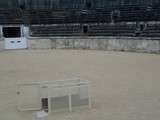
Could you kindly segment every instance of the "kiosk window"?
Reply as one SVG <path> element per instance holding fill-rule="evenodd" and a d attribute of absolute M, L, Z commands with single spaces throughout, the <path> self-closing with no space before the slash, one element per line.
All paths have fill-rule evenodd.
<path fill-rule="evenodd" d="M 20 28 L 21 27 L 3 27 L 3 36 L 6 38 L 14 38 L 21 37 L 21 32 L 19 31 L 21 31 Z"/>

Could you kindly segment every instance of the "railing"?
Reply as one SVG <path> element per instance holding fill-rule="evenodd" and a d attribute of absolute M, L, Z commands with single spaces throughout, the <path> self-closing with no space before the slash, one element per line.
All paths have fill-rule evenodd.
<path fill-rule="evenodd" d="M 87 107 L 91 108 L 91 101 L 89 88 L 90 86 L 90 82 L 87 80 L 80 79 L 78 78 L 74 78 L 76 79 L 60 80 L 48 82 L 47 81 L 43 82 L 35 82 L 18 84 L 17 86 L 18 100 L 18 109 L 21 111 L 34 110 L 38 110 L 43 109 L 49 112 L 61 109 L 66 109 L 66 108 L 71 112 L 73 108 L 78 107 L 85 106 L 89 106 Z M 34 100 L 28 103 L 27 98 L 30 99 L 30 98 Z M 43 108 L 43 100 L 45 103 L 45 108 Z M 28 91 L 32 91 L 30 92 L 28 94 Z M 36 99 L 34 99 L 35 97 L 36 95 Z M 36 104 L 36 106 L 32 106 Z M 42 99 L 42 103 L 41 102 Z"/>

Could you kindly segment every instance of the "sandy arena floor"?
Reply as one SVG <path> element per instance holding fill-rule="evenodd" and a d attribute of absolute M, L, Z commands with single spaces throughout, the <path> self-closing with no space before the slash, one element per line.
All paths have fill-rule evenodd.
<path fill-rule="evenodd" d="M 61 50 L 37 50 L 33 51 L 23 50 L 16 51 L 8 51 L 0 52 L 0 120 L 33 120 L 33 112 L 18 112 L 16 109 L 16 84 L 27 81 L 55 80 L 60 79 L 65 79 L 69 78 L 78 77 L 84 78 L 90 80 L 92 83 L 92 103 L 93 105 L 91 110 L 85 109 L 81 111 L 75 111 L 71 113 L 67 112 L 59 113 L 54 113 L 48 117 L 49 120 L 159 120 L 160 118 L 160 55 L 149 54 L 135 53 L 108 52 L 104 51 Z"/>

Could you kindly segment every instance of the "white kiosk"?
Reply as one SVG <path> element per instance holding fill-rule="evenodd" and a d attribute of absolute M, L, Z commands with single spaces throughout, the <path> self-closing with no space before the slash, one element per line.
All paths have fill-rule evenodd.
<path fill-rule="evenodd" d="M 4 44 L 6 50 L 7 49 L 23 49 L 27 48 L 27 37 L 26 39 L 28 32 L 28 28 L 23 25 L 15 26 L 17 25 L 13 26 L 14 25 L 10 26 L 9 25 L 7 26 L 2 26 L 1 29 L 3 30 L 1 30 L 3 38 L 4 38 L 5 46 Z"/>

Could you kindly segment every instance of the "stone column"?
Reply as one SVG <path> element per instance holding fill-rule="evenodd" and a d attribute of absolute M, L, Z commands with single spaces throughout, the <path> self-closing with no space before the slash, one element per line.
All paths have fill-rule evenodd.
<path fill-rule="evenodd" d="M 2 28 L 4 27 L 0 26 L 0 51 L 4 50 L 5 41 L 4 43 L 4 41 Z"/>

